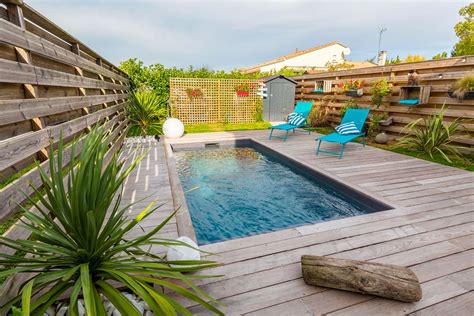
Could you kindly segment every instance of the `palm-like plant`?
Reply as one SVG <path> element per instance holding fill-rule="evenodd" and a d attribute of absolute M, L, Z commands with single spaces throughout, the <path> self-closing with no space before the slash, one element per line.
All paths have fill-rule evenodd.
<path fill-rule="evenodd" d="M 444 124 L 444 116 L 445 110 L 443 106 L 437 115 L 433 115 L 428 118 L 421 118 L 410 123 L 405 126 L 404 130 L 409 130 L 411 134 L 401 138 L 399 142 L 399 146 L 412 150 L 424 152 L 428 154 L 433 158 L 434 154 L 439 154 L 447 161 L 451 163 L 449 155 L 460 157 L 459 146 L 452 144 L 461 137 L 459 129 L 462 123 L 462 118 L 457 118 L 448 124 Z"/>
<path fill-rule="evenodd" d="M 166 103 L 166 98 L 155 93 L 154 91 L 145 89 L 140 89 L 131 94 L 131 102 L 126 108 L 128 117 L 131 122 L 133 127 L 138 128 L 139 134 L 143 136 L 161 133 L 162 123 L 167 114 Z"/>
<path fill-rule="evenodd" d="M 57 159 L 51 151 L 50 177 L 39 167 L 41 178 L 47 198 L 36 192 L 40 202 L 30 199 L 39 213 L 24 210 L 26 219 L 22 226 L 33 234 L 29 240 L 14 240 L 0 236 L 0 244 L 17 251 L 12 255 L 0 253 L 0 263 L 4 268 L 0 273 L 0 277 L 20 273 L 27 273 L 29 278 L 25 283 L 19 295 L 0 308 L 0 314 L 21 303 L 23 315 L 43 315 L 48 308 L 64 295 L 70 295 L 69 315 L 78 315 L 77 297 L 83 297 L 87 315 L 106 315 L 103 299 L 110 301 L 122 315 L 140 315 L 139 311 L 116 287 L 124 288 L 141 298 L 156 315 L 190 315 L 189 311 L 172 298 L 156 289 L 154 285 L 167 288 L 206 307 L 211 311 L 220 314 L 219 310 L 208 302 L 211 298 L 192 283 L 192 275 L 182 273 L 215 266 L 212 261 L 169 261 L 146 250 L 152 245 L 183 245 L 183 243 L 159 238 L 154 235 L 175 215 L 175 211 L 152 230 L 139 237 L 127 239 L 126 234 L 159 207 L 152 202 L 133 220 L 124 215 L 130 206 L 120 208 L 120 189 L 125 179 L 141 158 L 135 159 L 127 168 L 116 154 L 107 165 L 105 160 L 111 133 L 98 126 L 85 137 L 79 157 L 72 160 L 73 169 L 66 176 L 63 172 L 63 142 L 59 142 Z M 77 149 L 74 142 L 72 152 Z"/>

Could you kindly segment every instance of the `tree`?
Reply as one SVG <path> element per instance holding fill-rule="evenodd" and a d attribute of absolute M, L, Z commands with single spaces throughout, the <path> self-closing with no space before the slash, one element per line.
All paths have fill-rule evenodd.
<path fill-rule="evenodd" d="M 386 61 L 386 65 L 389 65 L 400 64 L 402 61 L 399 56 L 398 54 L 397 57 Z"/>
<path fill-rule="evenodd" d="M 470 55 L 474 54 L 474 22 L 473 18 L 474 14 L 474 3 L 472 3 L 460 9 L 459 12 L 460 16 L 464 17 L 464 20 L 457 23 L 454 28 L 456 34 L 459 39 L 459 43 L 456 43 L 451 53 L 452 57 L 457 56 Z"/>
<path fill-rule="evenodd" d="M 408 54 L 406 58 L 402 61 L 406 63 L 407 63 L 423 61 L 427 59 L 423 56 L 415 54 L 414 55 Z"/>
<path fill-rule="evenodd" d="M 436 55 L 431 58 L 434 60 L 447 58 L 447 52 L 444 51 L 444 52 L 436 54 Z"/>

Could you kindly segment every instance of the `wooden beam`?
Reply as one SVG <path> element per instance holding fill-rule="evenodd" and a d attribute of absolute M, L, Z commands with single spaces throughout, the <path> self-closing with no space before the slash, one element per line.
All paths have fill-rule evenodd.
<path fill-rule="evenodd" d="M 81 55 L 80 46 L 78 43 L 72 43 L 71 47 L 71 51 L 76 54 L 80 56 Z"/>
<path fill-rule="evenodd" d="M 21 6 L 23 4 L 22 1 L 7 1 L 6 5 L 8 13 L 9 21 L 14 24 L 18 26 L 22 29 L 25 29 L 25 22 L 22 9 Z"/>

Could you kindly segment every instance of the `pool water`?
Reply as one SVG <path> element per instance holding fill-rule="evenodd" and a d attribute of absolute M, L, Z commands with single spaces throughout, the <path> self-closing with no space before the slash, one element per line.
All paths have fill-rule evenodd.
<path fill-rule="evenodd" d="M 365 214 L 369 208 L 333 186 L 324 184 L 325 181 L 309 177 L 291 168 L 276 158 L 250 147 L 241 148 L 208 149 L 192 151 L 179 151 L 175 153 L 179 176 L 183 188 L 198 242 L 200 245 L 278 230 L 291 227 Z"/>

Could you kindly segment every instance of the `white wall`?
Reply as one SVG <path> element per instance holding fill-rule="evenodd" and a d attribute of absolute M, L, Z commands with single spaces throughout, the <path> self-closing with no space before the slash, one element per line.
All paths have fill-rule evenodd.
<path fill-rule="evenodd" d="M 343 61 L 342 54 L 345 49 L 343 46 L 337 44 L 324 48 L 305 54 L 296 57 L 277 63 L 261 67 L 261 72 L 267 72 L 271 70 L 279 70 L 287 66 L 314 67 L 325 67 L 328 62 L 332 62 L 335 60 L 336 63 L 342 63 Z"/>

